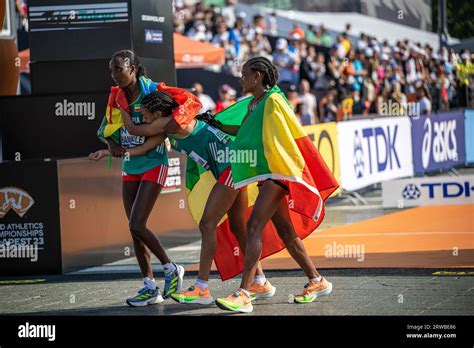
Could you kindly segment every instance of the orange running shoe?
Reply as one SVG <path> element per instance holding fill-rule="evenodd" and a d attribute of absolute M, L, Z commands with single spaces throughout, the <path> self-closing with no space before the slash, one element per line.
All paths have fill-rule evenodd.
<path fill-rule="evenodd" d="M 274 286 L 273 287 L 267 279 L 265 283 L 263 286 L 255 282 L 251 284 L 248 291 L 249 291 L 251 299 L 254 300 L 262 299 L 266 299 L 271 297 L 275 295 L 276 289 Z"/>
<path fill-rule="evenodd" d="M 251 298 L 242 291 L 237 289 L 237 291 L 225 298 L 218 298 L 216 301 L 216 305 L 220 308 L 224 310 L 228 310 L 238 312 L 246 313 L 250 313 L 254 310 L 251 302 Z"/>
<path fill-rule="evenodd" d="M 332 292 L 332 284 L 323 277 L 320 282 L 314 282 L 310 280 L 305 286 L 302 294 L 294 296 L 294 302 L 299 303 L 308 303 L 312 302 L 317 298 L 328 295 Z"/>
<path fill-rule="evenodd" d="M 204 291 L 198 286 L 192 285 L 188 289 L 172 294 L 171 298 L 177 302 L 185 304 L 199 304 L 206 305 L 211 304 L 214 300 L 210 293 L 209 286 Z"/>

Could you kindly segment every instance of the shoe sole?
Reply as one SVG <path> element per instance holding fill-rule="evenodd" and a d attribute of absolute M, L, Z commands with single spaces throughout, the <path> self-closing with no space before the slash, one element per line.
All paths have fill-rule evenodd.
<path fill-rule="evenodd" d="M 218 308 L 219 307 L 221 309 L 233 312 L 247 313 L 251 313 L 253 310 L 253 306 L 251 306 L 248 308 L 242 308 L 238 310 L 234 310 L 227 307 L 223 304 L 222 304 L 216 300 L 215 302 Z"/>
<path fill-rule="evenodd" d="M 332 291 L 332 283 L 328 282 L 328 288 L 324 290 L 317 293 L 316 294 L 313 300 L 309 302 L 297 302 L 295 298 L 294 300 L 294 303 L 304 304 L 306 303 L 310 303 L 321 297 L 323 297 L 329 295 Z"/>
<path fill-rule="evenodd" d="M 263 293 L 255 293 L 254 298 L 256 300 L 263 299 L 267 299 L 272 297 L 275 295 L 276 289 L 274 286 L 271 286 L 271 290 L 267 292 Z"/>
<path fill-rule="evenodd" d="M 147 300 L 148 301 L 139 302 L 133 303 L 135 302 L 130 302 L 127 298 L 126 302 L 129 306 L 134 307 L 144 307 L 148 305 L 152 305 L 160 303 L 164 301 L 163 297 L 162 296 L 158 296 L 158 297 Z"/>
<path fill-rule="evenodd" d="M 215 301 L 213 297 L 211 297 L 207 299 L 197 299 L 191 302 L 187 302 L 181 299 L 178 302 L 182 304 L 194 304 L 205 305 L 209 305 L 213 303 Z"/>

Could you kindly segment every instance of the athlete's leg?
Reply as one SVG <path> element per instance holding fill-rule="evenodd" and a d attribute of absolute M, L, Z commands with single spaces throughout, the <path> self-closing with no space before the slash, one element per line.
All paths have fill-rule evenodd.
<path fill-rule="evenodd" d="M 199 228 L 202 236 L 202 242 L 199 267 L 198 279 L 206 281 L 208 280 L 213 259 L 215 255 L 216 247 L 216 231 L 217 225 L 222 218 L 229 210 L 233 203 L 239 191 L 219 183 L 216 183 L 211 191 L 205 206 L 204 212 L 199 224 Z"/>
<path fill-rule="evenodd" d="M 152 280 L 153 276 L 151 265 L 151 255 L 149 251 L 145 246 L 141 240 L 135 237 L 134 233 L 131 233 L 132 237 L 134 250 L 143 278 L 148 277 Z M 131 212 L 140 185 L 140 181 L 128 181 L 122 183 L 122 198 L 128 222 L 130 220 Z"/>
<path fill-rule="evenodd" d="M 313 262 L 307 253 L 301 240 L 296 233 L 292 224 L 286 198 L 283 198 L 276 212 L 272 217 L 272 221 L 281 239 L 284 243 L 288 251 L 293 258 L 303 270 L 310 279 L 319 277 L 319 273 L 317 271 Z"/>
<path fill-rule="evenodd" d="M 156 235 L 146 227 L 147 221 L 150 214 L 162 188 L 162 186 L 156 183 L 147 181 L 141 181 L 137 193 L 131 212 L 129 220 L 129 227 L 132 234 L 144 244 L 159 260 L 163 264 L 169 263 L 170 260 Z"/>
<path fill-rule="evenodd" d="M 232 206 L 227 213 L 228 215 L 230 227 L 232 232 L 236 238 L 243 253 L 245 254 L 246 245 L 247 241 L 246 232 L 247 217 L 248 205 L 248 195 L 246 189 L 239 190 L 237 195 Z M 258 262 L 256 273 L 256 275 L 263 275 L 264 273 L 260 262 Z"/>
<path fill-rule="evenodd" d="M 256 272 L 258 262 L 260 258 L 262 249 L 262 233 L 265 226 L 270 220 L 280 205 L 281 200 L 286 196 L 286 190 L 272 181 L 270 180 L 266 180 L 261 187 L 259 194 L 252 210 L 251 215 L 247 224 L 247 245 L 245 255 L 244 270 L 241 283 L 241 288 L 248 290 L 253 280 Z"/>

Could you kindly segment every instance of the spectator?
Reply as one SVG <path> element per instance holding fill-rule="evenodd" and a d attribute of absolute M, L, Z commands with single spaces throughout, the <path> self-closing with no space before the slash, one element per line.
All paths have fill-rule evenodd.
<path fill-rule="evenodd" d="M 236 75 L 240 72 L 240 66 L 234 62 L 236 58 L 242 62 L 256 56 L 264 56 L 272 58 L 281 75 L 279 84 L 283 91 L 291 85 L 300 86 L 302 92 L 301 101 L 303 112 L 308 114 L 311 122 L 324 121 L 346 119 L 352 114 L 391 112 L 407 113 L 407 103 L 419 102 L 430 112 L 471 105 L 474 68 L 469 50 L 462 50 L 459 57 L 453 49 L 444 47 L 436 51 L 429 45 L 406 39 L 397 41 L 393 46 L 386 41 L 379 41 L 373 36 L 362 33 L 356 41 L 351 42 L 351 24 L 346 24 L 345 30 L 338 35 L 335 43 L 322 24 L 317 28 L 311 24 L 305 30 L 296 22 L 287 39 L 279 37 L 273 50 L 266 35 L 277 35 L 278 29 L 275 12 L 265 17 L 259 14 L 253 17 L 252 23 L 246 23 L 247 14 L 241 11 L 236 17 L 235 8 L 238 0 L 225 0 L 226 6 L 220 11 L 219 7 L 200 1 L 196 2 L 175 0 L 174 32 L 182 33 L 195 40 L 212 43 L 225 49 L 225 66 L 215 68 Z M 313 92 L 318 102 L 317 113 L 308 112 L 305 97 Z M 218 108 L 233 101 L 235 92 L 231 88 L 221 99 Z M 313 43 L 330 49 L 327 53 L 316 52 Z M 390 111 L 387 107 L 389 101 L 396 102 L 392 106 Z M 308 84 L 310 92 L 303 92 Z M 422 88 L 424 95 L 419 95 Z"/>
<path fill-rule="evenodd" d="M 212 35 L 207 29 L 204 22 L 202 21 L 195 21 L 193 27 L 191 27 L 188 31 L 186 35 L 187 36 L 193 40 L 198 41 L 204 42 L 208 42 L 212 36 Z"/>
<path fill-rule="evenodd" d="M 318 123 L 317 114 L 317 102 L 316 98 L 310 91 L 310 83 L 304 79 L 300 81 L 300 94 L 298 97 L 303 108 L 303 112 L 309 116 L 310 120 L 310 124 Z"/>
<path fill-rule="evenodd" d="M 217 113 L 225 109 L 235 103 L 236 99 L 236 92 L 232 87 L 227 84 L 225 84 L 220 87 L 218 91 L 220 99 L 216 103 L 215 113 Z"/>
<path fill-rule="evenodd" d="M 213 112 L 215 111 L 216 105 L 212 98 L 206 94 L 203 93 L 203 88 L 201 84 L 197 82 L 193 84 L 194 91 L 193 93 L 198 97 L 202 104 L 202 108 L 200 109 L 199 113 L 203 113 L 209 110 Z"/>
<path fill-rule="evenodd" d="M 230 35 L 226 24 L 225 21 L 219 21 L 216 25 L 216 32 L 214 36 L 211 41 L 211 43 L 217 46 L 226 47 L 229 43 L 229 37 Z"/>
<path fill-rule="evenodd" d="M 225 20 L 225 21 L 229 27 L 234 27 L 236 20 L 235 9 L 236 3 L 237 5 L 238 0 L 226 0 L 226 6 L 222 8 L 221 12 Z"/>
<path fill-rule="evenodd" d="M 308 27 L 305 33 L 305 36 L 308 43 L 312 45 L 316 44 L 320 44 L 319 43 L 317 39 L 317 33 L 315 27 L 312 25 L 308 25 Z"/>
<path fill-rule="evenodd" d="M 297 104 L 301 103 L 301 101 L 299 98 L 297 88 L 295 85 L 290 85 L 287 94 L 287 98 L 292 108 L 295 110 Z"/>
<path fill-rule="evenodd" d="M 417 92 L 417 100 L 418 102 L 420 115 L 427 115 L 431 114 L 432 110 L 432 105 L 431 101 L 427 96 L 427 94 L 424 88 L 419 88 Z"/>
<path fill-rule="evenodd" d="M 325 58 L 324 54 L 320 53 L 318 53 L 316 58 L 316 62 L 312 65 L 312 67 L 316 74 L 316 82 L 313 87 L 317 90 L 323 90 L 327 88 L 328 86 L 326 75 L 326 69 Z M 315 53 L 314 48 L 310 48 L 309 52 L 314 51 Z"/>
<path fill-rule="evenodd" d="M 273 64 L 277 67 L 280 77 L 279 82 L 285 84 L 285 83 L 289 84 L 293 83 L 293 66 L 295 65 L 296 61 L 295 55 L 289 52 L 288 48 L 288 44 L 286 39 L 281 38 L 276 41 L 275 50 L 273 53 Z"/>
<path fill-rule="evenodd" d="M 321 122 L 325 123 L 328 122 L 332 122 L 336 120 L 337 109 L 336 102 L 335 97 L 336 99 L 337 91 L 334 89 L 330 89 L 327 93 L 323 98 L 320 103 L 320 111 L 319 113 Z"/>
<path fill-rule="evenodd" d="M 310 115 L 306 112 L 304 110 L 304 105 L 300 103 L 297 103 L 295 109 L 295 113 L 298 119 L 302 125 L 307 125 L 314 124 L 312 123 Z"/>
<path fill-rule="evenodd" d="M 294 23 L 293 25 L 293 29 L 290 31 L 289 36 L 292 37 L 295 35 L 297 35 L 299 39 L 305 39 L 305 32 L 301 27 L 299 23 Z"/>
<path fill-rule="evenodd" d="M 366 113 L 366 103 L 361 99 L 360 92 L 359 90 L 353 89 L 351 93 L 352 101 L 353 99 L 352 113 L 355 115 L 361 115 Z"/>
<path fill-rule="evenodd" d="M 274 10 L 268 20 L 268 34 L 272 36 L 276 36 L 278 35 L 277 22 L 277 14 Z"/>
<path fill-rule="evenodd" d="M 407 109 L 407 98 L 405 94 L 401 92 L 401 87 L 400 83 L 396 82 L 393 85 L 393 91 L 391 94 L 391 98 L 393 102 L 391 107 L 391 111 L 395 115 L 406 115 Z"/>
<path fill-rule="evenodd" d="M 333 40 L 329 34 L 327 32 L 323 25 L 321 25 L 320 28 L 319 35 L 317 39 L 320 44 L 321 45 L 328 48 L 332 46 L 333 42 Z"/>

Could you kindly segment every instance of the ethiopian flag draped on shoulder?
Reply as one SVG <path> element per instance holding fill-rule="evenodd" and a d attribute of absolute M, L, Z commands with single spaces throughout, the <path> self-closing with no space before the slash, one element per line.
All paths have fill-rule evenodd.
<path fill-rule="evenodd" d="M 232 172 L 235 188 L 247 187 L 249 200 L 248 204 L 247 219 L 250 215 L 251 210 L 258 194 L 257 183 L 268 179 L 281 180 L 289 187 L 288 203 L 292 223 L 298 236 L 303 239 L 313 232 L 324 219 L 324 201 L 339 187 L 337 182 L 312 142 L 305 133 L 284 95 L 279 88 L 276 86 L 268 90 L 264 98 L 242 124 L 252 97 L 243 100 L 218 113 L 215 118 L 226 125 L 242 125 L 231 147 L 237 159 L 239 155 L 246 159 L 256 155 L 256 163 L 232 163 Z M 234 236 L 231 231 L 227 215 L 220 223 L 217 229 L 217 247 L 214 261 L 223 280 L 234 277 L 243 271 L 244 257 Z M 188 199 L 191 212 L 196 221 L 200 220 L 210 190 L 215 183 L 215 179 L 196 164 L 188 161 L 186 183 L 188 191 Z M 263 232 L 262 253 L 261 260 L 281 250 L 285 247 L 278 235 L 272 222 L 269 222 Z"/>
<path fill-rule="evenodd" d="M 166 86 L 166 83 L 157 83 L 141 75 L 138 81 L 142 95 L 145 96 L 156 90 L 167 92 L 175 100 L 180 104 L 180 108 L 176 108 L 173 112 L 172 116 L 179 126 L 184 129 L 198 113 L 202 105 L 197 97 L 191 93 L 181 88 Z M 111 137 L 116 143 L 119 143 L 119 134 L 118 130 L 124 125 L 120 112 L 121 108 L 130 113 L 129 107 L 124 90 L 117 86 L 112 86 L 110 92 L 105 115 L 97 134 L 102 139 Z"/>

